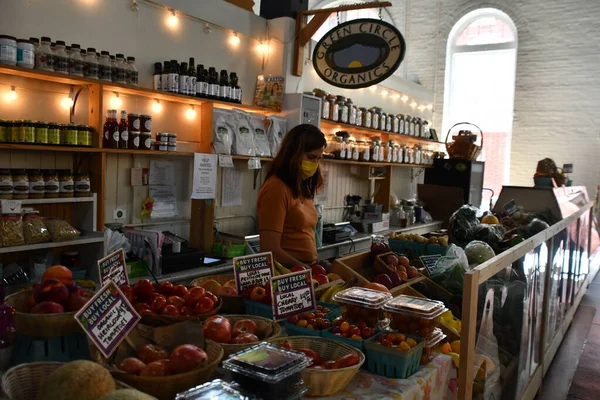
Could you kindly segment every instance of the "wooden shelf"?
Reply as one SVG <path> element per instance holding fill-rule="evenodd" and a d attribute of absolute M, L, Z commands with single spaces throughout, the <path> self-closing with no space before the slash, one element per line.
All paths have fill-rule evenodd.
<path fill-rule="evenodd" d="M 178 156 L 193 157 L 195 152 L 166 151 L 145 150 L 123 149 L 106 149 L 97 149 L 103 152 L 109 154 L 119 154 L 142 155 L 170 156 Z"/>
<path fill-rule="evenodd" d="M 94 202 L 96 195 L 94 192 L 91 196 L 87 197 L 60 198 L 55 198 L 33 199 L 28 199 L 20 200 L 22 205 L 30 205 L 53 204 L 62 204 L 77 203 L 81 203 Z"/>
<path fill-rule="evenodd" d="M 0 143 L 0 149 L 37 151 L 60 152 L 94 153 L 120 154 L 143 155 L 168 156 L 184 156 L 189 157 L 194 155 L 194 152 L 163 151 L 145 150 L 123 149 L 110 149 L 90 147 L 66 146 L 42 145 L 35 145 L 11 143 Z"/>
<path fill-rule="evenodd" d="M 0 74 L 4 74 L 40 80 L 71 85 L 78 85 L 82 86 L 102 83 L 102 81 L 73 76 L 70 75 L 36 69 L 32 69 L 15 66 L 4 65 L 0 65 Z"/>
<path fill-rule="evenodd" d="M 370 128 L 361 127 L 354 125 L 331 121 L 321 119 L 321 126 L 322 128 L 338 130 L 346 130 L 352 133 L 373 136 L 382 136 L 386 137 L 390 140 L 396 140 L 404 142 L 423 144 L 440 145 L 444 143 L 427 139 L 384 131 L 382 131 Z"/>
<path fill-rule="evenodd" d="M 71 246 L 83 245 L 99 243 L 104 243 L 104 232 L 92 232 L 70 241 L 53 242 L 7 247 L 0 247 L 0 254 L 20 252 L 36 250 L 53 248 Z"/>
<path fill-rule="evenodd" d="M 410 164 L 397 163 L 377 162 L 368 162 L 348 160 L 344 160 L 324 158 L 321 162 L 352 165 L 371 166 L 375 167 L 380 166 L 409 167 L 414 168 L 432 168 L 434 165 Z M 237 160 L 247 160 L 254 157 L 244 156 L 232 155 L 232 159 Z M 273 158 L 259 157 L 261 161 L 268 162 L 273 161 Z M 369 178 L 372 179 L 378 179 L 379 178 Z M 383 177 L 379 179 L 385 179 L 385 177 Z"/>
<path fill-rule="evenodd" d="M 258 158 L 262 161 L 266 162 L 270 162 L 273 161 L 273 158 L 269 157 L 252 157 L 248 156 L 232 155 L 232 159 L 235 160 L 248 160 L 252 158 Z"/>

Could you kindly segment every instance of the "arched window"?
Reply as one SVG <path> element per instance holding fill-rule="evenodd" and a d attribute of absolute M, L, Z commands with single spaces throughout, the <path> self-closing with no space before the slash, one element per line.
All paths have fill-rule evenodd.
<path fill-rule="evenodd" d="M 461 18 L 452 29 L 449 38 L 447 48 L 443 125 L 444 135 L 454 123 L 466 121 L 474 123 L 481 127 L 484 133 L 484 147 L 480 157 L 485 163 L 484 187 L 491 188 L 497 197 L 503 185 L 508 183 L 510 168 L 510 143 L 512 130 L 517 46 L 517 30 L 509 16 L 499 10 L 487 8 L 473 11 Z M 490 202 L 484 200 L 482 206 L 486 206 Z M 490 195 L 484 194 L 486 198 Z"/>

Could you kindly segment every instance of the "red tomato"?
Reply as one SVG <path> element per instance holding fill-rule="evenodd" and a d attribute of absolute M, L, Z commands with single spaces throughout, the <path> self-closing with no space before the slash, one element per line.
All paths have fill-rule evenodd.
<path fill-rule="evenodd" d="M 193 311 L 190 307 L 186 306 L 182 306 L 184 307 L 181 307 L 179 311 L 180 311 L 180 316 L 191 316 L 193 315 Z"/>
<path fill-rule="evenodd" d="M 288 340 L 284 340 L 284 341 L 281 346 L 282 348 L 290 350 L 293 350 L 293 348 L 291 344 Z"/>
<path fill-rule="evenodd" d="M 344 368 L 352 366 L 358 364 L 360 358 L 356 353 L 352 353 L 341 357 L 335 362 L 335 367 L 333 368 Z"/>
<path fill-rule="evenodd" d="M 188 307 L 192 307 L 192 308 L 198 303 L 199 299 L 205 296 L 207 292 L 206 291 L 203 287 L 194 287 L 187 291 L 188 292 L 184 298 L 185 302 Z"/>
<path fill-rule="evenodd" d="M 135 284 L 133 288 L 134 293 L 136 297 L 142 300 L 146 299 L 150 297 L 154 291 L 154 288 L 152 283 L 147 279 L 142 279 L 135 283 Z"/>
<path fill-rule="evenodd" d="M 215 304 L 211 298 L 207 297 L 202 297 L 198 302 L 195 307 L 194 310 L 194 314 L 199 315 L 203 314 L 210 311 L 214 309 Z"/>
<path fill-rule="evenodd" d="M 178 296 L 169 296 L 167 299 L 167 304 L 169 304 L 173 305 L 178 308 L 178 309 L 182 307 L 186 304 L 183 298 Z"/>
<path fill-rule="evenodd" d="M 175 286 L 174 285 L 173 294 L 174 295 L 181 297 L 183 299 L 187 293 L 188 291 L 187 287 L 186 287 L 183 285 L 180 284 Z"/>
<path fill-rule="evenodd" d="M 160 315 L 171 316 L 179 316 L 180 314 L 179 309 L 175 306 L 171 304 L 168 304 L 160 310 Z"/>
<path fill-rule="evenodd" d="M 204 323 L 203 326 L 203 333 L 206 338 L 214 341 L 220 343 L 229 343 L 231 340 L 231 333 L 232 331 L 230 321 L 226 318 L 222 316 L 217 315 L 209 317 Z"/>
<path fill-rule="evenodd" d="M 307 356 L 313 359 L 312 365 L 318 365 L 322 364 L 322 360 L 319 354 L 315 351 L 311 349 L 305 348 L 300 348 L 296 349 L 296 350 L 303 353 Z"/>
<path fill-rule="evenodd" d="M 335 367 L 335 361 L 327 361 L 323 363 L 323 367 L 326 369 L 334 369 Z"/>
<path fill-rule="evenodd" d="M 258 330 L 257 326 L 255 322 L 249 319 L 243 319 L 236 322 L 233 327 L 232 331 L 232 335 L 234 338 L 242 334 L 248 333 L 253 335 L 257 335 L 256 334 Z"/>
<path fill-rule="evenodd" d="M 146 344 L 141 347 L 137 349 L 137 358 L 143 362 L 143 363 L 148 364 L 155 361 L 163 359 L 168 359 L 168 352 L 161 347 L 157 345 Z"/>
<path fill-rule="evenodd" d="M 133 357 L 130 357 L 125 359 L 118 365 L 118 369 L 126 373 L 135 375 L 139 375 L 141 371 L 146 368 L 146 364 L 137 358 Z"/>
<path fill-rule="evenodd" d="M 161 282 L 156 289 L 157 292 L 165 296 L 168 296 L 173 295 L 174 287 L 173 283 L 169 282 Z"/>
<path fill-rule="evenodd" d="M 160 312 L 160 311 L 163 307 L 167 305 L 167 300 L 164 295 L 156 293 L 153 293 L 151 297 L 151 301 L 150 306 L 152 310 L 156 313 Z"/>
<path fill-rule="evenodd" d="M 149 305 L 145 303 L 137 303 L 134 305 L 134 309 L 141 315 L 142 311 L 152 311 Z"/>
<path fill-rule="evenodd" d="M 182 373 L 187 372 L 202 365 L 207 361 L 208 357 L 205 351 L 194 345 L 189 344 L 185 344 L 177 347 L 173 350 L 170 356 L 170 368 L 175 373 Z"/>
<path fill-rule="evenodd" d="M 231 343 L 237 344 L 246 343 L 254 343 L 259 341 L 259 339 L 256 335 L 249 333 L 243 333 L 236 336 L 232 339 Z"/>
<path fill-rule="evenodd" d="M 207 291 L 205 297 L 207 297 L 211 299 L 215 305 L 218 304 L 218 297 L 214 294 L 211 292 Z"/>
<path fill-rule="evenodd" d="M 168 363 L 162 362 L 163 360 L 159 361 L 155 361 L 148 364 L 145 369 L 141 371 L 140 376 L 154 377 L 158 377 L 165 376 L 169 375 L 169 368 Z"/>
<path fill-rule="evenodd" d="M 266 290 L 262 287 L 258 286 L 253 289 L 250 295 L 250 300 L 258 302 L 262 302 L 266 296 Z"/>
<path fill-rule="evenodd" d="M 130 285 L 122 285 L 120 288 L 120 289 L 123 293 L 127 299 L 132 305 L 135 303 L 135 299 L 133 287 Z"/>

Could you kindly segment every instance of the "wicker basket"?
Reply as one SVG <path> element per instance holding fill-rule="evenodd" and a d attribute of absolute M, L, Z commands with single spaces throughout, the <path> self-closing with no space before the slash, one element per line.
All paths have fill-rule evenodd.
<path fill-rule="evenodd" d="M 2 390 L 11 400 L 31 400 L 36 399 L 39 390 L 43 385 L 47 377 L 55 370 L 65 363 L 59 362 L 34 362 L 17 365 L 5 372 L 2 377 Z M 118 380 L 114 380 L 118 389 L 130 388 L 130 386 Z"/>
<path fill-rule="evenodd" d="M 259 334 L 257 335 L 261 341 L 273 339 L 279 337 L 281 334 L 281 328 L 279 324 L 271 320 L 257 316 L 245 315 L 228 315 L 224 316 L 230 321 L 232 327 L 238 320 L 247 319 L 254 321 L 257 325 Z M 224 360 L 230 355 L 236 353 L 256 344 L 257 343 L 246 343 L 244 344 L 220 344 L 224 351 Z"/>
<path fill-rule="evenodd" d="M 220 296 L 222 299 L 222 303 L 221 312 L 229 314 L 245 314 L 245 309 L 244 298 L 241 296 Z M 226 274 L 219 275 L 215 275 L 197 278 L 192 281 L 190 286 L 199 286 L 201 282 L 211 279 L 213 279 L 222 285 L 228 281 L 233 280 L 235 276 Z"/>
<path fill-rule="evenodd" d="M 204 320 L 210 316 L 217 314 L 220 310 L 223 304 L 222 297 L 218 297 L 219 301 L 213 310 L 210 311 L 201 315 L 193 316 L 178 316 L 152 315 L 143 315 L 140 323 L 151 326 L 156 327 L 165 326 L 180 322 L 183 322 L 189 320 Z"/>
<path fill-rule="evenodd" d="M 27 305 L 27 297 L 32 294 L 34 290 L 28 290 L 16 293 L 6 297 L 5 302 L 16 309 L 15 319 L 15 325 L 17 333 L 24 335 L 35 337 L 46 337 L 65 336 L 83 332 L 81 327 L 74 318 L 75 312 L 68 312 L 57 314 L 32 314 L 28 312 Z"/>
<path fill-rule="evenodd" d="M 323 361 L 327 361 L 336 360 L 345 355 L 354 353 L 359 355 L 360 359 L 358 364 L 350 367 L 332 370 L 327 370 L 305 369 L 302 373 L 302 377 L 308 388 L 307 396 L 330 396 L 345 388 L 358 372 L 360 368 L 365 361 L 365 357 L 362 352 L 351 346 L 335 341 L 319 337 L 305 336 L 294 336 L 290 337 L 279 337 L 269 341 L 277 345 L 282 344 L 285 340 L 289 341 L 293 348 L 306 348 L 314 350 L 322 357 Z"/>
<path fill-rule="evenodd" d="M 445 141 L 448 154 L 450 159 L 476 160 L 480 153 L 483 147 L 483 132 L 477 125 L 466 122 L 461 122 L 452 126 L 449 130 Z M 448 138 L 452 129 L 457 126 L 463 124 L 475 126 L 479 130 L 481 137 L 481 145 L 476 145 L 472 139 L 474 135 L 461 131 L 457 136 L 453 136 L 454 141 L 448 144 Z"/>

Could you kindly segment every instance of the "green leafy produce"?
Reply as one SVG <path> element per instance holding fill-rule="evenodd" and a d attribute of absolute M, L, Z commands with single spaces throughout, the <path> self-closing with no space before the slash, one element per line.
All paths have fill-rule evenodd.
<path fill-rule="evenodd" d="M 494 257 L 495 253 L 491 246 L 484 242 L 478 240 L 474 240 L 469 243 L 465 248 L 465 253 L 470 265 L 474 264 L 478 265 Z"/>
<path fill-rule="evenodd" d="M 534 235 L 543 231 L 549 227 L 548 223 L 545 222 L 537 218 L 534 218 L 523 230 L 523 234 L 525 238 L 528 238 Z"/>
<path fill-rule="evenodd" d="M 498 224 L 492 225 L 484 224 L 480 224 L 473 229 L 473 239 L 485 242 L 491 245 L 498 244 L 503 240 L 505 233 L 505 229 L 502 225 Z"/>
<path fill-rule="evenodd" d="M 452 215 L 449 220 L 449 229 L 448 227 L 450 241 L 458 246 L 463 247 L 469 243 L 473 238 L 473 231 L 480 223 L 477 217 L 477 208 L 469 205 L 463 205 L 456 211 Z"/>

